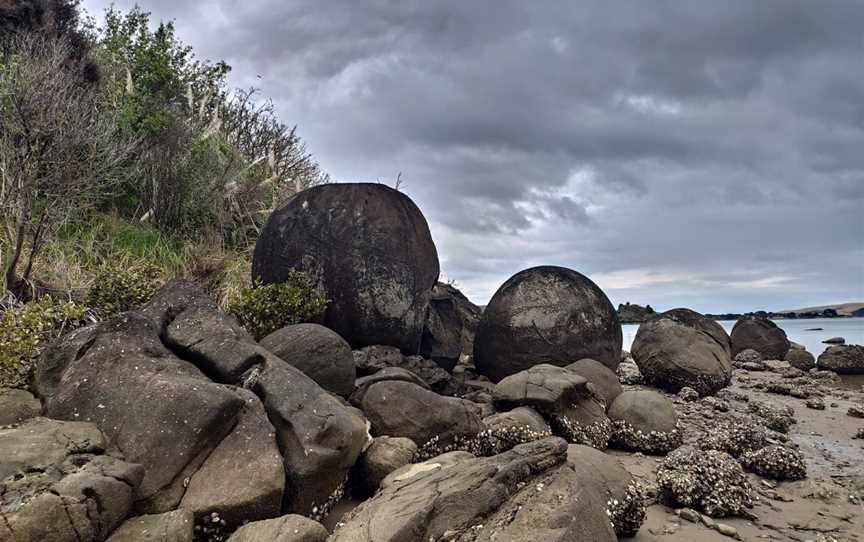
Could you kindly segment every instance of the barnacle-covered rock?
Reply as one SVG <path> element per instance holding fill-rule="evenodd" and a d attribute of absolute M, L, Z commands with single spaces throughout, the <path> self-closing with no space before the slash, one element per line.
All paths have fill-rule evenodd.
<path fill-rule="evenodd" d="M 758 352 L 750 348 L 748 348 L 737 353 L 734 357 L 734 361 L 743 363 L 747 362 L 751 362 L 760 363 L 762 360 L 762 355 Z"/>
<path fill-rule="evenodd" d="M 778 480 L 800 480 L 806 478 L 806 467 L 801 453 L 797 450 L 777 445 L 764 447 L 758 450 L 746 453 L 740 458 L 741 464 L 748 470 L 762 476 Z"/>
<path fill-rule="evenodd" d="M 668 455 L 658 469 L 657 480 L 661 498 L 672 506 L 682 506 L 695 508 L 712 517 L 722 517 L 742 514 L 746 508 L 752 505 L 752 488 L 740 464 L 733 458 L 724 452 L 713 450 L 705 451 L 686 446 L 677 449 Z"/>
<path fill-rule="evenodd" d="M 630 537 L 636 534 L 646 518 L 645 495 L 645 487 L 637 481 L 620 463 L 616 458 L 589 446 L 579 445 L 568 446 L 567 461 L 571 468 L 576 472 L 580 485 L 588 489 L 589 493 L 601 496 L 606 499 L 606 508 L 617 535 L 621 537 Z"/>
<path fill-rule="evenodd" d="M 805 402 L 806 406 L 811 409 L 818 410 L 822 410 L 826 409 L 824 401 L 820 398 L 816 397 L 812 397 Z"/>
<path fill-rule="evenodd" d="M 687 386 L 685 386 L 679 390 L 678 394 L 677 394 L 680 399 L 686 402 L 693 402 L 699 400 L 700 396 L 699 392 L 692 388 Z"/>
<path fill-rule="evenodd" d="M 790 406 L 779 407 L 767 402 L 757 401 L 751 401 L 748 405 L 748 411 L 756 415 L 764 425 L 768 428 L 781 433 L 786 433 L 791 425 L 796 423 L 794 417 L 794 411 Z"/>
<path fill-rule="evenodd" d="M 733 422 L 725 423 L 718 427 L 712 428 L 710 434 L 700 441 L 700 447 L 704 450 L 716 450 L 725 452 L 736 458 L 746 453 L 758 450 L 768 445 L 768 436 L 764 426 L 752 420 L 734 420 Z"/>
<path fill-rule="evenodd" d="M 632 358 L 633 357 L 628 357 L 621 362 L 616 369 L 616 374 L 621 384 L 628 385 L 637 385 L 643 383 L 643 378 L 638 366 Z"/>
<path fill-rule="evenodd" d="M 520 407 L 507 412 L 495 414 L 483 419 L 486 429 L 477 437 L 477 446 L 471 451 L 476 455 L 493 455 L 510 449 L 517 445 L 552 436 L 551 428 L 541 415 L 529 407 Z"/>
<path fill-rule="evenodd" d="M 671 402 L 659 393 L 649 390 L 640 390 L 636 391 L 627 391 L 618 396 L 609 409 L 609 416 L 612 421 L 612 434 L 610 441 L 616 447 L 640 451 L 645 453 L 662 455 L 680 446 L 683 440 L 676 413 Z"/>
<path fill-rule="evenodd" d="M 848 408 L 847 413 L 848 416 L 856 418 L 864 418 L 864 407 L 853 405 Z"/>

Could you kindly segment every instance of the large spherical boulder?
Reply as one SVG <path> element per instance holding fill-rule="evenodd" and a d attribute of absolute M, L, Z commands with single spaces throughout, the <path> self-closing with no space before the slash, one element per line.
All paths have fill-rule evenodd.
<path fill-rule="evenodd" d="M 280 358 L 299 369 L 326 390 L 347 397 L 354 389 L 356 370 L 353 353 L 349 344 L 335 332 L 321 325 L 308 323 L 287 326 L 272 333 L 261 340 L 260 345 Z"/>
<path fill-rule="evenodd" d="M 416 353 L 419 347 L 431 291 L 439 275 L 438 255 L 426 221 L 419 209 L 407 196 L 382 184 L 366 183 L 337 183 L 314 187 L 299 193 L 288 200 L 269 217 L 256 244 L 252 268 L 253 277 L 265 283 L 278 283 L 286 280 L 290 267 L 305 272 L 318 281 L 330 302 L 322 321 L 356 348 L 376 344 L 394 345 L 408 353 Z"/>
<path fill-rule="evenodd" d="M 755 316 L 744 316 L 739 319 L 734 326 L 731 333 L 731 343 L 733 356 L 746 349 L 751 349 L 760 353 L 763 359 L 770 359 L 783 360 L 790 347 L 790 343 L 784 331 L 769 319 Z"/>
<path fill-rule="evenodd" d="M 496 382 L 506 377 L 539 364 L 563 366 L 583 358 L 595 359 L 614 370 L 621 358 L 622 332 L 616 311 L 602 290 L 588 278 L 575 271 L 561 267 L 543 266 L 525 270 L 513 276 L 498 289 L 481 317 L 474 343 L 474 360 L 478 371 Z"/>
<path fill-rule="evenodd" d="M 803 349 L 795 348 L 790 348 L 784 359 L 791 365 L 791 366 L 804 371 L 808 371 L 815 367 L 815 358 L 813 354 Z"/>
<path fill-rule="evenodd" d="M 668 311 L 639 326 L 632 350 L 632 354 L 646 382 L 658 387 L 676 392 L 685 387 L 695 388 L 702 395 L 711 394 L 728 385 L 732 374 L 729 338 L 721 326 L 715 322 L 691 310 L 682 308 Z"/>

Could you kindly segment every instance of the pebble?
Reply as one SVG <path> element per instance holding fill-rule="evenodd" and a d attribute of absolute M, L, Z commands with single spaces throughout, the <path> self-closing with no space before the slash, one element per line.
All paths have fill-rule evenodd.
<path fill-rule="evenodd" d="M 689 508 L 685 508 L 677 511 L 677 514 L 683 519 L 693 523 L 700 523 L 700 514 L 697 512 Z"/>
<path fill-rule="evenodd" d="M 706 515 L 702 514 L 700 514 L 700 518 L 703 524 L 707 527 L 713 529 L 715 529 L 716 525 L 716 523 L 713 519 Z"/>
<path fill-rule="evenodd" d="M 741 537 L 735 528 L 729 525 L 721 523 L 717 523 L 716 528 L 717 532 L 726 536 L 738 539 Z"/>

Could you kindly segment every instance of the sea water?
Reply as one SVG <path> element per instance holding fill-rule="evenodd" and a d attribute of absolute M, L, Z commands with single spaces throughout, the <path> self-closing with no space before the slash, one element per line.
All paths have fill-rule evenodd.
<path fill-rule="evenodd" d="M 804 345 L 807 350 L 818 357 L 828 345 L 821 343 L 827 339 L 837 337 L 844 337 L 847 344 L 855 344 L 864 345 L 864 318 L 818 318 L 814 319 L 778 319 L 773 321 L 786 332 L 788 338 L 792 341 Z M 638 330 L 639 324 L 623 324 L 623 348 L 629 352 Z M 729 334 L 735 324 L 734 320 L 717 321 Z"/>

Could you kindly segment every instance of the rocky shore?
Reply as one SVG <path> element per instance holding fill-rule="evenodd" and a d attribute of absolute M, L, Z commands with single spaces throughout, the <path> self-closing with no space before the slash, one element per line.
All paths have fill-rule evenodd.
<path fill-rule="evenodd" d="M 846 541 L 864 538 L 864 387 L 864 349 L 854 345 L 834 345 L 817 358 L 788 341 L 783 331 L 762 317 L 741 318 L 730 336 L 715 322 L 687 308 L 656 315 L 641 326 L 631 353 L 623 352 L 620 320 L 605 294 L 587 277 L 571 269 L 545 266 L 522 270 L 503 284 L 483 313 L 453 287 L 437 283 L 438 256 L 422 214 L 406 196 L 381 185 L 327 185 L 299 193 L 273 214 L 259 241 L 253 273 L 265 282 L 278 282 L 287 268 L 299 269 L 318 281 L 331 303 L 321 321 L 292 325 L 257 341 L 203 291 L 183 280 L 171 281 L 144 306 L 65 335 L 44 351 L 28 389 L 0 389 L 0 540 L 13 542 L 168 541 L 350 542 L 708 540 Z"/>

